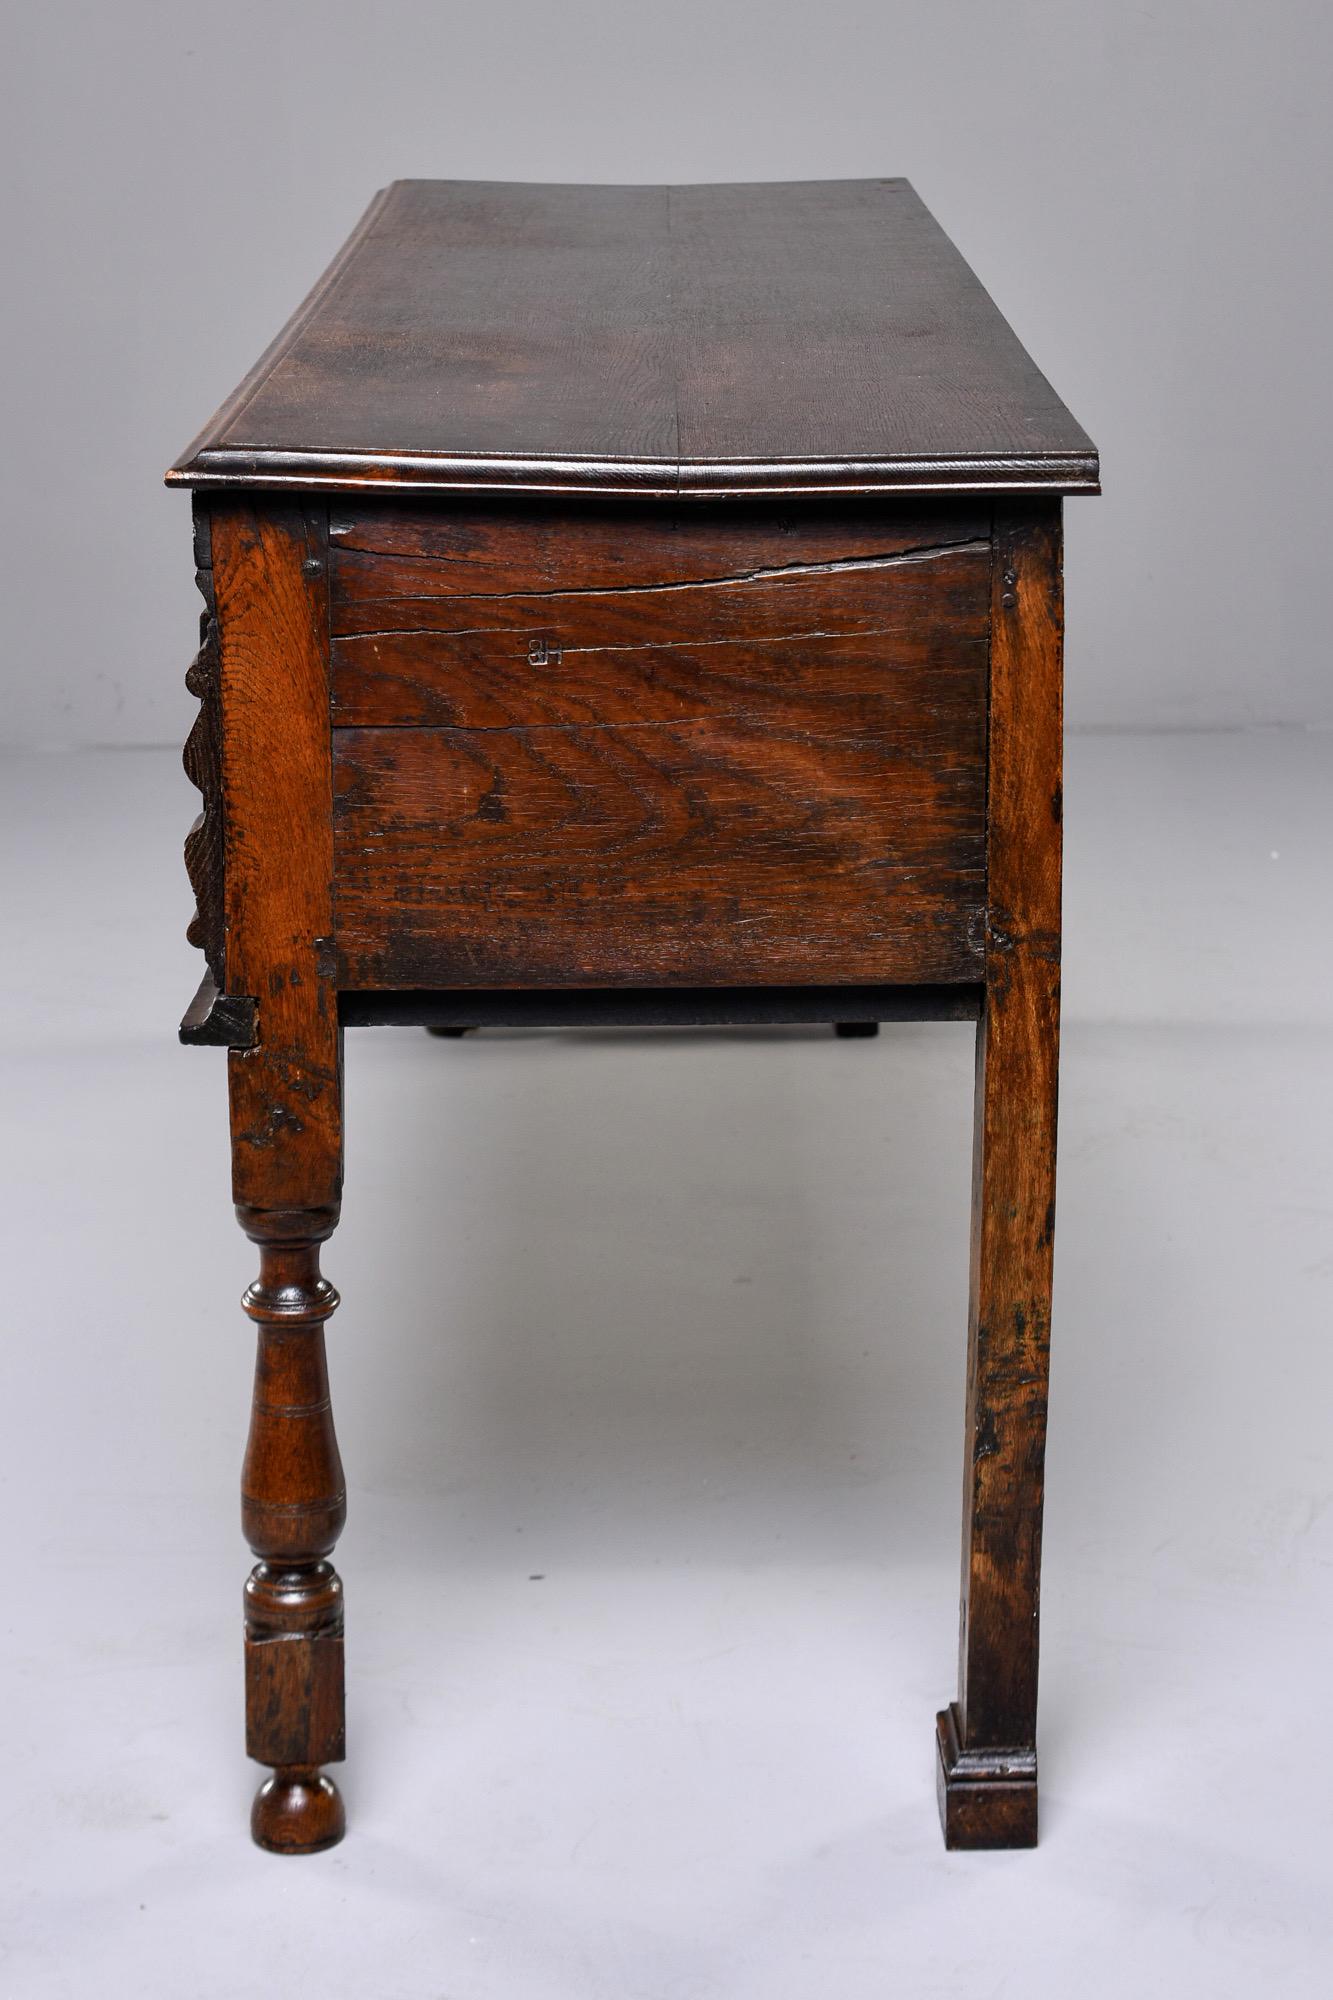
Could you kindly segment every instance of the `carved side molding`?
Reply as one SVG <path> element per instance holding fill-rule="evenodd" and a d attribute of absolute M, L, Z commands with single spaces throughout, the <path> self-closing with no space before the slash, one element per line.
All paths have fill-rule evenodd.
<path fill-rule="evenodd" d="M 222 1046 L 230 1048 L 251 1048 L 257 1043 L 257 1001 L 251 997 L 220 994 L 210 973 L 206 973 L 180 1025 L 179 1038 L 183 1044 L 195 1046 Z"/>
<path fill-rule="evenodd" d="M 206 607 L 201 614 L 199 650 L 187 673 L 186 686 L 200 703 L 199 713 L 187 739 L 182 759 L 186 774 L 202 795 L 202 808 L 185 839 L 185 866 L 195 895 L 196 912 L 186 931 L 190 943 L 203 951 L 209 975 L 219 991 L 225 990 L 224 836 L 221 779 L 221 731 L 218 634 L 212 570 L 210 518 L 206 503 L 196 496 L 194 513 L 196 581 Z"/>

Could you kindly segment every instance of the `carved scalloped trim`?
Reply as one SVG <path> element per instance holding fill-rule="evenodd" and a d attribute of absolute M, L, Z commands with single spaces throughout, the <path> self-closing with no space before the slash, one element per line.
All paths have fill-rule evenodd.
<path fill-rule="evenodd" d="M 195 897 L 196 911 L 185 933 L 190 943 L 203 951 L 208 969 L 218 989 L 225 989 L 224 833 L 221 782 L 221 743 L 218 634 L 211 562 L 210 521 L 206 505 L 195 503 L 196 584 L 204 600 L 198 652 L 186 675 L 186 687 L 200 701 L 199 713 L 187 739 L 182 759 L 186 774 L 202 795 L 202 809 L 187 834 L 184 850 L 186 868 Z"/>

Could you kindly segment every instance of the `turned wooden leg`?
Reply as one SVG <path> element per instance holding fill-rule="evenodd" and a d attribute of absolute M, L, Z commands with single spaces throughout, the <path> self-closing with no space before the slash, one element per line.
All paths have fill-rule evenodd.
<path fill-rule="evenodd" d="M 259 1248 L 260 1273 L 243 1302 L 259 1333 L 253 1412 L 243 1475 L 243 1524 L 258 1561 L 245 1591 L 247 1744 L 251 1756 L 274 1770 L 255 1803 L 251 1830 L 262 1847 L 303 1853 L 333 1844 L 344 1832 L 342 1801 L 320 1767 L 344 1756 L 341 1585 L 328 1560 L 344 1521 L 343 1479 L 329 1407 L 323 1327 L 338 1298 L 319 1272 L 319 1246 L 337 1224 L 342 1178 L 342 1040 L 333 949 L 333 787 L 330 715 L 326 503 L 314 496 L 218 494 L 200 503 L 199 547 L 208 571 L 211 639 L 205 651 L 221 740 L 192 762 L 218 790 L 211 807 L 225 843 L 224 907 L 212 970 L 237 1033 L 227 1056 L 233 1197 L 242 1227 Z"/>
<path fill-rule="evenodd" d="M 237 1217 L 260 1251 L 260 1276 L 244 1295 L 244 1308 L 259 1330 L 251 1424 L 242 1477 L 242 1517 L 246 1539 L 259 1559 L 245 1587 L 247 1754 L 275 1770 L 257 1794 L 250 1823 L 257 1844 L 281 1853 L 308 1853 L 334 1845 L 346 1830 L 341 1796 L 320 1767 L 345 1757 L 342 1584 L 328 1560 L 345 1520 L 344 1482 L 330 1406 L 323 1325 L 339 1303 L 337 1293 L 319 1271 L 319 1246 L 337 1224 L 337 1210 L 268 1212 L 242 1206 Z"/>
<path fill-rule="evenodd" d="M 985 998 L 978 1029 L 958 1700 L 937 1718 L 938 1788 L 945 1839 L 950 1847 L 1022 1847 L 1036 1844 L 1038 1623 L 1053 1243 L 1059 1017 L 1061 764 L 1060 547 L 1058 510 L 1034 504 L 997 520 L 993 606 L 988 808 L 989 850 Z"/>

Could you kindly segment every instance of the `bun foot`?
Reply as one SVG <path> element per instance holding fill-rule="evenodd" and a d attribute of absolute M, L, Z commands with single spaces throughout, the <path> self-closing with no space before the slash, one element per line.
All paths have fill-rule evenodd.
<path fill-rule="evenodd" d="M 834 1024 L 836 1037 L 844 1039 L 872 1038 L 879 1034 L 879 1022 L 872 1020 L 860 1020 L 858 1021 L 841 1021 Z"/>
<path fill-rule="evenodd" d="M 318 1852 L 339 1843 L 347 1828 L 343 1801 L 334 1783 L 317 1770 L 292 1770 L 275 1773 L 260 1787 L 251 1812 L 251 1835 L 258 1846 L 274 1853 L 301 1854 Z"/>

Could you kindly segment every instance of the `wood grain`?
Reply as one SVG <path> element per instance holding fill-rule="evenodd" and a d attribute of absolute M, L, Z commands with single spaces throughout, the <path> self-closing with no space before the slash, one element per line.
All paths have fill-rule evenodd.
<path fill-rule="evenodd" d="M 332 714 L 340 726 L 452 726 L 468 729 L 634 726 L 728 712 L 741 723 L 783 719 L 780 704 L 794 705 L 786 724 L 822 732 L 841 703 L 854 728 L 853 704 L 913 700 L 952 715 L 961 701 L 978 710 L 984 689 L 985 601 L 988 543 L 974 541 L 926 555 L 892 556 L 779 572 L 758 571 L 691 584 L 597 592 L 512 593 L 487 599 L 427 597 L 339 605 L 342 629 L 332 642 Z"/>
<path fill-rule="evenodd" d="M 256 1044 L 229 1054 L 234 1199 L 258 1208 L 320 1208 L 338 1202 L 341 1184 L 341 1044 L 331 963 L 333 859 L 325 532 L 318 504 L 273 498 L 214 502 L 212 525 L 215 588 L 218 606 L 227 829 L 227 991 L 257 1000 Z"/>
<path fill-rule="evenodd" d="M 905 180 L 664 187 L 402 181 L 384 191 L 305 304 L 168 476 L 198 486 L 413 486 L 436 490 L 610 492 L 630 496 L 860 491 L 1097 490 L 1097 453 Z"/>
<path fill-rule="evenodd" d="M 634 576 L 686 578 L 593 589 L 566 588 L 457 594 L 450 562 L 434 557 L 337 557 L 332 594 L 336 900 L 339 983 L 350 988 L 502 985 L 966 981 L 980 974 L 984 853 L 984 702 L 990 583 L 990 541 L 969 539 L 965 520 L 942 542 L 938 522 L 858 522 L 845 557 L 826 533 L 751 539 L 747 567 L 709 574 L 715 551 L 694 552 L 691 533 L 653 527 L 623 565 Z"/>
<path fill-rule="evenodd" d="M 337 1222 L 337 1210 L 277 1213 L 242 1208 L 241 1221 L 260 1249 L 261 1275 L 245 1294 L 244 1308 L 259 1330 L 250 1428 L 242 1473 L 242 1522 L 257 1561 L 245 1587 L 246 1750 L 255 1761 L 275 1767 L 255 1799 L 251 1832 L 259 1845 L 281 1852 L 316 1852 L 340 1840 L 346 1821 L 337 1789 L 318 1767 L 345 1757 L 342 1583 L 328 1560 L 346 1519 L 345 1483 L 332 1417 L 323 1326 L 338 1304 L 338 1295 L 319 1272 L 319 1246 Z"/>
<path fill-rule="evenodd" d="M 552 586 L 524 587 L 543 560 L 523 543 L 522 523 L 489 529 L 484 582 L 473 556 L 384 554 L 337 550 L 331 557 L 332 689 L 335 722 L 360 725 L 449 723 L 470 727 L 671 719 L 689 711 L 699 673 L 731 678 L 737 698 L 824 683 L 841 673 L 849 691 L 872 689 L 911 663 L 943 677 L 961 663 L 971 673 L 986 585 L 989 525 L 972 517 L 948 523 L 879 511 L 833 524 L 755 523 L 732 550 L 714 522 L 684 523 L 653 513 L 621 537 L 615 582 L 602 549 L 578 545 L 550 554 Z M 823 676 L 813 663 L 823 648 L 829 656 Z"/>
<path fill-rule="evenodd" d="M 986 1774 L 1013 1790 L 1005 1750 L 1031 1752 L 1030 1815 L 1020 1825 L 1035 1840 L 1038 1622 L 1054 1219 L 1060 965 L 1062 632 L 1061 543 L 1058 505 L 1034 506 L 997 517 L 990 703 L 986 997 L 978 1028 L 972 1264 L 967 1391 L 967 1439 L 957 1741 L 974 1762 L 966 1821 L 969 1844 L 1003 1844 L 1016 1835 L 1012 1796 L 995 1806 L 994 1840 L 983 1842 Z"/>
<path fill-rule="evenodd" d="M 275 1767 L 255 1800 L 251 1831 L 259 1845 L 282 1852 L 311 1852 L 338 1841 L 345 1825 L 341 1799 L 319 1765 L 343 1755 L 342 1591 L 329 1561 L 345 1512 L 341 1469 L 328 1398 L 323 1326 L 338 1297 L 319 1273 L 319 1247 L 338 1220 L 342 1161 L 341 1036 L 332 971 L 332 818 L 325 513 L 320 504 L 264 496 L 214 503 L 211 526 L 218 622 L 226 827 L 229 994 L 253 1000 L 252 1045 L 229 1050 L 233 1186 L 239 1221 L 260 1248 L 260 1274 L 244 1302 L 259 1331 L 255 1386 L 242 1486 L 244 1531 L 259 1560 L 246 1586 L 247 1741 L 252 1756 Z"/>
<path fill-rule="evenodd" d="M 777 502 L 693 502 L 681 506 L 647 502 L 627 513 L 623 503 L 561 502 L 519 498 L 505 503 L 424 499 L 407 492 L 391 502 L 335 496 L 329 513 L 330 589 L 335 627 L 341 623 L 340 605 L 363 596 L 410 597 L 605 589 L 707 581 L 768 567 L 852 560 L 990 538 L 990 504 L 827 500 L 817 507 Z M 401 567 L 358 560 L 378 556 L 404 559 Z"/>
<path fill-rule="evenodd" d="M 1097 453 L 905 181 L 625 189 L 413 181 L 384 190 L 308 299 L 168 477 L 196 489 L 203 642 L 189 681 L 202 706 L 185 757 L 205 807 L 186 847 L 207 971 L 182 1034 L 229 1047 L 234 1194 L 261 1268 L 244 1302 L 259 1336 L 242 1517 L 257 1560 L 246 1590 L 247 1744 L 273 1770 L 254 1804 L 254 1838 L 279 1852 L 310 1852 L 342 1836 L 343 1804 L 321 1765 L 344 1754 L 342 1586 L 331 1563 L 346 1504 L 328 1387 L 323 1325 L 337 1302 L 318 1261 L 338 1218 L 342 1168 L 341 1023 L 426 1021 L 445 1033 L 490 1024 L 831 1021 L 861 1032 L 885 1018 L 977 1019 L 978 1044 L 959 1695 L 937 1720 L 939 1798 L 949 1846 L 1024 1846 L 1037 1838 L 1037 1643 L 1052 1244 L 1059 1000 L 1061 591 L 1059 494 L 1098 489 Z"/>

